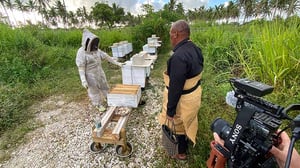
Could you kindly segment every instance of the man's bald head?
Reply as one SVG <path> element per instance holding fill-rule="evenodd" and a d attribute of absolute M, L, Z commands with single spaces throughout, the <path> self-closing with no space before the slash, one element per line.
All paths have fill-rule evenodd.
<path fill-rule="evenodd" d="M 171 30 L 174 31 L 178 32 L 178 33 L 186 35 L 188 38 L 190 34 L 190 28 L 187 22 L 183 20 L 179 20 L 175 22 L 172 24 Z"/>
<path fill-rule="evenodd" d="M 189 38 L 190 34 L 190 28 L 187 22 L 183 20 L 179 20 L 175 22 L 174 22 L 171 27 L 169 34 L 170 34 L 170 40 L 173 47 L 175 47 L 177 44 L 186 39 Z"/>

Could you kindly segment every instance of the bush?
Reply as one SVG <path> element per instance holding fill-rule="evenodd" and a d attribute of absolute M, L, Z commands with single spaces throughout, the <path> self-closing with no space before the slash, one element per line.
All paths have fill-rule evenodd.
<path fill-rule="evenodd" d="M 139 25 L 135 26 L 133 32 L 134 36 L 132 37 L 133 39 L 133 43 L 134 49 L 139 49 L 139 50 L 135 52 L 139 52 L 142 49 L 143 45 L 147 44 L 147 38 L 152 36 L 154 34 L 159 37 L 160 37 L 160 39 L 163 43 L 163 45 L 169 44 L 169 34 L 166 32 L 169 32 L 169 27 L 170 29 L 169 23 L 165 20 L 155 15 L 153 17 L 146 19 Z"/>

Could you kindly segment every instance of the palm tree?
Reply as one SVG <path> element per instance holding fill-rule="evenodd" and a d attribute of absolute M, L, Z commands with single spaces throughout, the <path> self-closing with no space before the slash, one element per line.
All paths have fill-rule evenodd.
<path fill-rule="evenodd" d="M 50 7 L 50 9 L 47 14 L 46 16 L 50 17 L 46 20 L 49 20 L 50 24 L 54 26 L 57 26 L 58 22 L 57 24 L 58 20 L 57 22 L 57 15 L 55 7 Z"/>
<path fill-rule="evenodd" d="M 115 3 L 112 4 L 113 18 L 113 22 L 117 23 L 121 23 L 122 22 L 123 24 L 123 19 L 125 14 L 124 9 L 120 7 Z"/>
<path fill-rule="evenodd" d="M 177 0 L 170 0 L 169 7 L 169 11 L 174 11 L 175 10 L 175 6 L 177 2 Z"/>
<path fill-rule="evenodd" d="M 26 7 L 29 11 L 31 14 L 36 8 L 36 6 L 33 0 L 29 0 L 25 5 Z M 37 18 L 36 20 L 36 15 L 34 15 L 35 18 L 34 18 L 36 22 Z"/>
<path fill-rule="evenodd" d="M 11 12 L 13 17 L 16 24 L 17 26 L 17 21 L 15 17 L 13 12 L 14 6 L 14 5 L 10 0 L 6 0 L 5 2 L 7 7 L 9 8 Z M 9 16 L 8 15 L 8 17 L 9 17 Z"/>
<path fill-rule="evenodd" d="M 56 0 L 55 7 L 57 11 L 57 15 L 61 17 L 59 18 L 61 18 L 64 25 L 65 27 L 66 25 L 66 24 L 68 21 L 67 11 L 65 6 L 64 3 L 63 3 L 59 0 L 57 2 Z"/>
<path fill-rule="evenodd" d="M 78 24 L 81 24 L 77 26 L 82 27 L 83 22 L 84 24 L 83 17 L 83 12 L 81 8 L 79 8 L 81 7 L 77 8 L 75 15 L 75 18 L 76 16 L 78 20 Z"/>
<path fill-rule="evenodd" d="M 279 14 L 277 15 L 281 16 L 282 12 L 285 11 L 288 5 L 288 0 L 271 0 L 270 2 L 271 6 L 274 10 L 273 14 L 273 18 L 275 18 L 277 14 L 277 11 L 279 11 Z"/>
<path fill-rule="evenodd" d="M 49 6 L 49 4 L 50 0 L 34 0 L 34 4 L 36 4 L 37 10 L 40 15 L 41 13 L 42 19 L 42 24 L 45 25 L 45 22 L 44 20 L 47 16 L 48 18 L 47 13 L 47 9 Z"/>
<path fill-rule="evenodd" d="M 89 12 L 87 11 L 85 6 L 83 6 L 82 9 L 83 15 L 83 19 L 87 21 L 84 22 L 88 21 L 86 22 L 89 24 L 89 28 L 92 22 L 93 22 L 93 18 L 91 13 L 87 13 Z"/>
<path fill-rule="evenodd" d="M 79 21 L 76 15 L 73 11 L 69 11 L 68 14 L 69 21 L 68 24 L 72 26 L 70 27 L 77 27 L 79 22 Z"/>
<path fill-rule="evenodd" d="M 299 11 L 300 7 L 300 2 L 296 0 L 287 0 L 290 1 L 289 6 L 287 13 L 287 17 L 289 17 L 293 14 L 297 12 L 298 9 Z"/>
<path fill-rule="evenodd" d="M 6 4 L 5 6 L 6 1 L 4 0 L 0 0 L 1 5 L 4 10 L 4 11 L 6 15 L 7 21 L 8 19 L 8 24 L 12 27 L 13 26 L 8 14 L 7 10 L 6 9 Z"/>
<path fill-rule="evenodd" d="M 184 16 L 185 12 L 184 14 L 184 8 L 182 3 L 178 3 L 176 6 L 176 8 L 175 12 L 180 15 Z"/>
<path fill-rule="evenodd" d="M 222 18 L 224 16 L 222 16 L 224 9 L 224 5 L 222 4 L 217 6 L 216 4 L 215 8 L 214 19 L 217 20 Z"/>
<path fill-rule="evenodd" d="M 210 7 L 209 8 L 207 11 L 207 19 L 211 20 L 211 22 L 214 18 L 215 13 L 214 8 Z"/>
<path fill-rule="evenodd" d="M 149 4 L 143 4 L 141 8 L 142 8 L 142 11 L 146 13 L 146 16 L 148 16 L 152 14 L 154 10 L 153 6 Z M 113 5 L 113 9 L 114 11 L 114 7 Z"/>
<path fill-rule="evenodd" d="M 239 7 L 240 11 L 243 11 L 244 17 L 243 23 L 245 23 L 246 19 L 254 15 L 254 9 L 256 0 L 237 0 L 237 3 Z M 244 10 L 241 10 L 242 9 Z"/>
<path fill-rule="evenodd" d="M 16 8 L 22 12 L 23 20 L 24 24 L 26 24 L 26 19 L 25 18 L 24 11 L 27 12 L 28 11 L 26 7 L 27 6 L 24 6 L 20 0 L 15 0 L 15 5 L 13 5 L 17 7 Z"/>
<path fill-rule="evenodd" d="M 255 11 L 256 15 L 257 16 L 262 16 L 264 19 L 266 16 L 270 16 L 271 11 L 270 10 L 269 0 L 262 0 L 257 3 L 255 8 L 256 12 Z"/>
<path fill-rule="evenodd" d="M 238 6 L 231 1 L 229 1 L 229 3 L 225 10 L 226 10 L 226 15 L 227 19 L 231 18 L 234 19 L 239 17 L 239 11 Z"/>

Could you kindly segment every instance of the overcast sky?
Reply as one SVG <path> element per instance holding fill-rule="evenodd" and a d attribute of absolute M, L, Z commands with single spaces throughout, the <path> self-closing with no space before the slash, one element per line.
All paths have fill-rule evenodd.
<path fill-rule="evenodd" d="M 92 5 L 93 7 L 96 2 L 102 2 L 110 4 L 115 3 L 120 7 L 124 8 L 125 12 L 129 12 L 134 15 L 141 14 L 143 14 L 141 8 L 142 4 L 151 4 L 154 8 L 155 11 L 161 10 L 163 6 L 171 0 L 64 0 L 65 3 L 68 11 L 74 11 L 74 12 L 79 8 L 85 6 L 88 10 Z M 185 10 L 198 8 L 202 6 L 209 7 L 213 7 L 216 5 L 225 4 L 230 0 L 177 0 L 177 2 L 181 2 L 182 3 Z M 24 19 L 31 20 L 33 24 L 37 22 L 39 20 L 40 22 L 41 18 L 40 16 L 37 12 L 29 13 L 23 13 L 17 10 L 12 11 L 8 10 L 8 14 L 13 24 L 17 24 L 15 22 L 16 20 L 24 23 Z M 1 5 L 0 7 L 0 11 L 3 17 L 7 16 L 3 9 Z M 22 2 L 26 3 L 29 1 L 27 0 L 21 0 Z M 55 0 L 50 1 L 55 2 Z"/>
<path fill-rule="evenodd" d="M 116 3 L 120 7 L 124 8 L 125 12 L 129 12 L 135 15 L 140 14 L 142 13 L 141 8 L 142 4 L 151 4 L 154 8 L 155 12 L 156 11 L 160 9 L 167 3 L 169 3 L 169 0 L 103 0 L 101 1 L 109 4 Z M 229 0 L 177 0 L 177 2 L 181 2 L 183 5 L 184 9 L 191 9 L 198 8 L 201 6 L 210 7 L 208 6 L 213 6 L 221 4 L 225 4 L 224 3 Z M 87 8 L 89 8 L 95 4 L 95 2 L 99 2 L 99 0 L 65 0 L 65 3 L 67 7 L 67 10 L 75 10 L 80 7 L 84 6 Z"/>

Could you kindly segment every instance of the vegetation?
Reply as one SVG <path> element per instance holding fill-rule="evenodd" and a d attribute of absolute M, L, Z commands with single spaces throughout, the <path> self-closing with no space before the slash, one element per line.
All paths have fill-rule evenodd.
<path fill-rule="evenodd" d="M 143 4 L 142 9 L 143 7 L 144 14 L 140 14 L 135 16 L 129 12 L 125 13 L 124 8 L 121 7 L 114 3 L 110 6 L 102 1 L 95 3 L 90 12 L 89 13 L 85 6 L 80 7 L 75 11 L 68 11 L 64 2 L 65 1 L 57 0 L 52 6 L 48 0 L 32 0 L 26 1 L 14 0 L 16 1 L 8 0 L 1 0 L 1 6 L 4 10 L 4 16 L 8 16 L 8 10 L 17 9 L 23 13 L 30 12 L 38 12 L 42 18 L 39 24 L 44 27 L 57 27 L 61 22 L 64 28 L 76 27 L 76 28 L 94 25 L 98 26 L 101 28 L 106 27 L 111 28 L 121 24 L 122 25 L 130 25 L 128 26 L 139 24 L 140 22 L 146 15 L 154 13 L 153 5 L 148 4 Z M 299 2 L 296 0 L 235 0 L 229 1 L 228 6 L 223 4 L 213 7 L 206 8 L 202 6 L 198 8 L 188 9 L 186 14 L 182 3 L 178 2 L 178 0 L 170 0 L 170 2 L 164 5 L 163 9 L 158 11 L 162 17 L 170 21 L 180 18 L 186 18 L 190 20 L 199 20 L 212 21 L 221 20 L 239 22 L 242 20 L 243 24 L 250 19 L 255 18 L 273 19 L 277 17 L 282 17 L 286 15 L 289 17 L 297 13 L 299 9 Z M 15 22 L 15 17 L 1 17 L 2 21 L 7 23 L 12 26 L 19 26 L 29 24 L 33 24 L 31 20 L 23 15 L 23 22 L 20 22 L 15 25 L 13 23 L 13 19 Z"/>
<path fill-rule="evenodd" d="M 31 24 L 18 28 L 11 29 L 11 23 L 5 24 L 0 24 L 0 75 L 0 150 L 10 150 L 22 142 L 22 137 L 29 131 L 35 129 L 39 125 L 32 125 L 30 121 L 35 115 L 27 109 L 34 103 L 51 95 L 60 94 L 65 94 L 73 101 L 85 96 L 85 92 L 81 88 L 75 61 L 76 52 L 81 43 L 81 30 L 76 28 L 64 29 L 51 29 L 46 27 L 62 21 L 66 27 L 81 27 L 95 23 L 99 26 L 110 29 L 90 29 L 101 38 L 100 48 L 111 54 L 110 46 L 114 43 L 123 40 L 133 42 L 134 53 L 140 51 L 147 38 L 153 34 L 159 36 L 163 42 L 159 57 L 152 74 L 153 78 L 161 78 L 161 73 L 165 68 L 170 49 L 168 33 L 171 22 L 180 19 L 189 19 L 191 23 L 192 34 L 191 38 L 198 46 L 202 48 L 205 59 L 205 67 L 203 79 L 203 91 L 202 104 L 199 114 L 199 123 L 198 142 L 196 146 L 190 149 L 191 158 L 187 162 L 188 167 L 204 167 L 210 150 L 209 143 L 212 139 L 212 133 L 210 129 L 211 122 L 217 117 L 221 117 L 232 123 L 236 116 L 235 111 L 224 102 L 225 93 L 231 89 L 227 81 L 231 77 L 246 77 L 266 83 L 275 87 L 274 92 L 264 98 L 283 107 L 293 103 L 299 103 L 300 97 L 299 77 L 300 69 L 300 49 L 298 44 L 300 39 L 299 29 L 300 19 L 296 16 L 283 19 L 276 17 L 277 14 L 285 11 L 290 15 L 294 14 L 297 8 L 294 0 L 282 1 L 277 0 L 263 1 L 238 1 L 232 2 L 226 7 L 222 6 L 206 9 L 201 7 L 184 13 L 183 6 L 175 0 L 171 0 L 161 11 L 153 12 L 151 5 L 143 5 L 146 15 L 134 16 L 129 13 L 124 14 L 121 8 L 116 5 L 110 6 L 97 3 L 89 14 L 84 7 L 78 9 L 76 13 L 71 14 L 65 10 L 65 5 L 58 0 L 52 8 L 44 1 L 33 1 L 29 0 L 26 5 L 19 1 L 16 1 L 20 10 L 38 11 L 44 17 L 43 28 Z M 269 16 L 274 19 L 270 21 L 262 20 L 255 20 L 241 25 L 236 23 L 216 24 L 215 19 L 223 19 L 227 20 L 240 18 L 240 11 L 246 12 L 244 20 L 250 17 Z M 117 69 L 111 68 L 109 64 L 103 63 L 110 83 L 117 83 L 122 81 L 110 77 L 121 73 Z M 15 8 L 9 0 L 1 1 L 2 6 L 6 11 Z M 102 17 L 100 7 L 108 10 L 115 19 Z M 171 164 L 176 168 L 177 164 L 174 160 L 163 159 L 161 165 Z M 118 23 L 123 23 L 129 26 L 121 29 L 113 27 Z M 298 143 L 296 149 L 300 149 Z"/>

